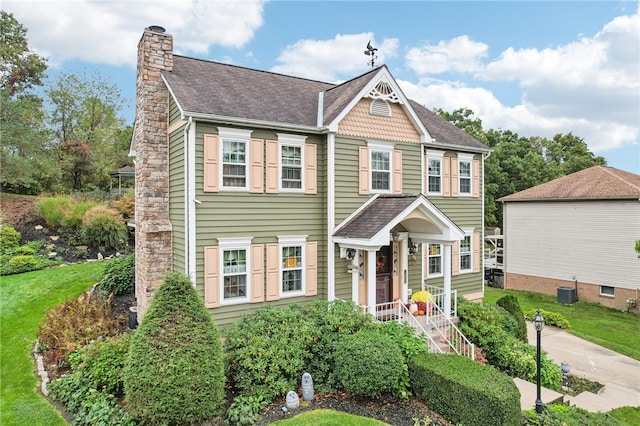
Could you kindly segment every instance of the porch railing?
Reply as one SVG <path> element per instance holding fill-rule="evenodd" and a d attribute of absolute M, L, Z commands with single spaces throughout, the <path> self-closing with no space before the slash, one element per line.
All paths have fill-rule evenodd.
<path fill-rule="evenodd" d="M 434 330 L 447 345 L 455 352 L 459 355 L 468 357 L 474 360 L 475 351 L 474 344 L 468 340 L 451 319 L 457 317 L 457 290 L 453 290 L 451 296 L 451 317 L 445 315 L 444 308 L 444 292 L 442 288 L 426 285 L 425 289 L 430 292 L 434 300 L 431 305 L 431 309 L 427 309 L 426 316 L 426 320 L 427 324 L 432 326 Z"/>
<path fill-rule="evenodd" d="M 442 349 L 425 329 L 418 319 L 412 315 L 403 302 L 396 301 L 394 302 L 385 303 L 374 306 L 375 311 L 371 313 L 371 307 L 367 306 L 361 306 L 364 312 L 373 315 L 374 319 L 381 322 L 389 321 L 406 322 L 410 324 L 418 332 L 419 336 L 424 338 L 430 352 L 443 353 Z"/>

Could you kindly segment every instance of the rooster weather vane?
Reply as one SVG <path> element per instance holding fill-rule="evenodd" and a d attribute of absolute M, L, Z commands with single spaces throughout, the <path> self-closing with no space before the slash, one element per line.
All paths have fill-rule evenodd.
<path fill-rule="evenodd" d="M 374 69 L 375 61 L 377 59 L 377 55 L 374 53 L 379 49 L 372 47 L 370 39 L 366 47 L 367 50 L 364 51 L 364 54 L 371 57 L 371 60 L 366 63 L 371 66 Z"/>

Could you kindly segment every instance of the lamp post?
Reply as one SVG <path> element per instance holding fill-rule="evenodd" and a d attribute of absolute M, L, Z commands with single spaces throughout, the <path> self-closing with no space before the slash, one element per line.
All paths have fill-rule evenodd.
<path fill-rule="evenodd" d="M 535 403 L 536 409 L 536 414 L 542 414 L 541 385 L 540 379 L 541 361 L 540 362 L 541 355 L 541 332 L 545 325 L 545 321 L 541 314 L 539 310 L 538 310 L 533 320 L 533 324 L 537 334 L 537 359 L 536 357 L 537 369 L 536 381 L 537 387 L 537 398 Z"/>

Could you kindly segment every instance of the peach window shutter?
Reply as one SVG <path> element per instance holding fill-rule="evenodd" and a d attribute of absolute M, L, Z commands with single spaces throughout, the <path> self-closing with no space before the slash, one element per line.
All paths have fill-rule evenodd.
<path fill-rule="evenodd" d="M 480 233 L 477 232 L 473 234 L 472 241 L 473 249 L 472 253 L 473 259 L 472 258 L 473 266 L 473 272 L 480 272 Z"/>
<path fill-rule="evenodd" d="M 266 142 L 266 193 L 278 193 L 278 187 L 279 189 L 278 180 L 278 141 L 268 140 Z"/>
<path fill-rule="evenodd" d="M 480 161 L 478 160 L 473 160 L 472 165 L 472 196 L 475 197 L 479 197 L 480 193 L 479 189 L 480 185 Z"/>
<path fill-rule="evenodd" d="M 402 151 L 394 150 L 392 156 L 393 154 L 392 164 L 393 162 L 393 194 L 402 194 Z"/>
<path fill-rule="evenodd" d="M 206 134 L 204 136 L 204 173 L 203 192 L 219 192 L 219 164 L 218 160 L 219 152 L 219 139 L 218 135 Z"/>
<path fill-rule="evenodd" d="M 459 275 L 460 267 L 460 255 L 459 257 L 460 242 L 458 241 L 452 245 L 452 253 L 451 260 L 452 264 L 451 266 L 452 276 Z"/>
<path fill-rule="evenodd" d="M 451 197 L 451 158 L 447 157 L 442 157 L 442 176 L 441 181 L 442 189 L 442 193 L 444 197 Z"/>
<path fill-rule="evenodd" d="M 253 303 L 262 302 L 264 299 L 264 245 L 251 245 L 251 297 L 250 302 Z"/>
<path fill-rule="evenodd" d="M 305 147 L 305 194 L 317 194 L 317 145 L 313 144 L 307 144 Z"/>
<path fill-rule="evenodd" d="M 279 244 L 267 244 L 267 266 L 266 270 L 267 278 L 267 286 L 266 301 L 272 301 L 279 299 L 280 278 L 279 267 Z"/>
<path fill-rule="evenodd" d="M 459 163 L 457 158 L 453 158 L 451 162 L 451 197 L 458 197 L 459 189 Z"/>
<path fill-rule="evenodd" d="M 208 308 L 214 308 L 220 306 L 219 257 L 219 247 L 204 247 L 204 296 L 205 306 Z"/>
<path fill-rule="evenodd" d="M 317 242 L 307 242 L 305 249 L 306 263 L 305 280 L 306 278 L 305 287 L 305 296 L 313 296 L 317 295 Z"/>
<path fill-rule="evenodd" d="M 254 139 L 252 138 L 250 142 L 251 149 L 250 154 L 250 160 L 251 164 L 250 173 L 250 193 L 263 193 L 264 189 L 263 170 L 264 170 L 263 159 L 263 139 Z"/>
<path fill-rule="evenodd" d="M 369 191 L 370 186 L 369 181 L 370 177 L 369 160 L 369 151 L 368 147 L 363 147 L 359 147 L 359 194 L 364 195 L 369 194 L 370 190 Z"/>

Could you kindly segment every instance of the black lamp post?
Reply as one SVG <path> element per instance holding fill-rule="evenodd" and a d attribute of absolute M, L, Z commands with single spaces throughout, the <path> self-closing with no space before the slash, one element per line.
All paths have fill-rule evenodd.
<path fill-rule="evenodd" d="M 541 314 L 539 310 L 538 310 L 533 320 L 533 324 L 535 329 L 537 333 L 537 359 L 536 357 L 537 369 L 536 381 L 537 387 L 537 398 L 535 403 L 537 415 L 542 413 L 541 386 L 540 375 L 541 365 L 541 332 L 545 325 L 545 321 Z"/>

